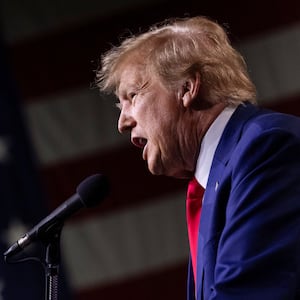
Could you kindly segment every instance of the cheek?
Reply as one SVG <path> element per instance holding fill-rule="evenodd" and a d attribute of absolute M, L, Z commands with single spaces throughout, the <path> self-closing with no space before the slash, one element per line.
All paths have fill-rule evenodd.
<path fill-rule="evenodd" d="M 179 118 L 178 117 L 179 113 L 174 106 L 169 105 L 169 102 L 174 101 L 174 99 L 166 99 L 164 102 L 160 101 L 155 101 L 155 99 L 149 99 L 149 101 L 145 101 L 142 103 L 148 103 L 152 100 L 152 105 L 140 105 L 136 113 L 140 122 L 140 125 L 146 129 L 148 136 L 154 139 L 163 139 L 169 140 L 176 134 L 178 125 Z"/>
<path fill-rule="evenodd" d="M 158 112 L 151 107 L 148 107 L 144 105 L 144 106 L 139 107 L 138 110 L 136 110 L 135 114 L 139 124 L 146 132 L 148 136 L 154 136 L 158 135 L 161 130 L 162 126 L 161 118 Z"/>

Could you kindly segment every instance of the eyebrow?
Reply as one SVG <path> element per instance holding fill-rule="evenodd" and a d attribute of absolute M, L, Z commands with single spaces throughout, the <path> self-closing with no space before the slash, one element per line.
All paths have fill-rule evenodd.
<path fill-rule="evenodd" d="M 138 92 L 148 87 L 150 83 L 150 80 L 147 80 L 142 84 L 133 83 L 126 85 L 126 92 L 123 90 L 120 91 L 119 86 L 120 88 L 120 84 L 117 89 L 116 87 L 115 95 L 119 98 L 119 95 L 125 94 L 127 95 L 128 90 L 133 90 L 137 92 Z"/>

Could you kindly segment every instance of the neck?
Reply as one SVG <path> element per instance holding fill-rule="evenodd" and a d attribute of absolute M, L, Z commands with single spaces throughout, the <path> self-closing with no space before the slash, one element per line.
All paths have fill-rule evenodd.
<path fill-rule="evenodd" d="M 193 120 L 192 124 L 190 128 L 192 134 L 188 135 L 190 140 L 185 141 L 190 144 L 193 143 L 194 147 L 194 151 L 192 154 L 190 164 L 190 176 L 193 176 L 196 167 L 197 159 L 198 158 L 203 138 L 210 127 L 215 120 L 224 109 L 227 105 L 223 103 L 219 103 L 211 106 L 206 106 L 206 107 L 198 110 L 194 110 L 193 115 Z"/>

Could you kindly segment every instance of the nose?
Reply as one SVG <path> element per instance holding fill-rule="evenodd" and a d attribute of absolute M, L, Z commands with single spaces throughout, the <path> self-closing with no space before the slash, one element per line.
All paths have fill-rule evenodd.
<path fill-rule="evenodd" d="M 129 111 L 124 108 L 121 109 L 123 110 L 121 110 L 118 122 L 118 129 L 120 133 L 125 133 L 123 132 L 129 131 L 134 127 L 136 126 L 136 122 L 132 115 L 131 115 Z"/>

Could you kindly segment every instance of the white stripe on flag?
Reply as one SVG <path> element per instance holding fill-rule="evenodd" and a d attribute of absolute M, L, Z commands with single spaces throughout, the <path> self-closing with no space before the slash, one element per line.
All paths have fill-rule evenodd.
<path fill-rule="evenodd" d="M 158 269 L 183 261 L 187 261 L 188 253 L 188 247 L 185 218 L 185 193 L 169 195 L 157 201 L 114 213 L 91 218 L 80 221 L 67 223 L 63 231 L 62 246 L 66 263 L 72 286 L 77 289 L 83 289 L 90 286 L 99 285 L 133 276 L 146 271 Z"/>
<path fill-rule="evenodd" d="M 117 127 L 118 110 L 114 106 L 115 99 L 101 96 L 98 90 L 85 89 L 80 89 L 67 93 L 52 96 L 28 104 L 26 109 L 28 122 L 29 126 L 37 153 L 40 160 L 43 165 L 53 164 L 76 157 L 89 154 L 94 151 L 101 149 L 101 150 L 120 145 L 124 141 L 129 139 L 118 134 Z"/>

